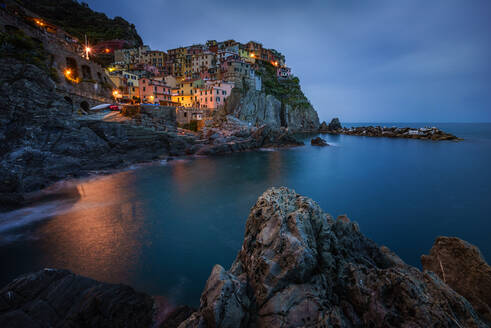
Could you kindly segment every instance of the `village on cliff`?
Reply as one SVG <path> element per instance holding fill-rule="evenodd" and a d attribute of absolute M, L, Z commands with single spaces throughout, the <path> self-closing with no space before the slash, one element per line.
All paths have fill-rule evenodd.
<path fill-rule="evenodd" d="M 6 30 L 21 30 L 32 38 L 39 40 L 54 56 L 52 64 L 61 77 L 57 87 L 72 101 L 80 104 L 81 109 L 87 112 L 94 105 L 111 101 L 120 104 L 147 104 L 174 107 L 178 124 L 186 124 L 193 120 L 202 123 L 211 118 L 214 111 L 222 107 L 234 87 L 261 91 L 262 80 L 259 71 L 259 65 L 270 65 L 276 72 L 277 79 L 291 79 L 291 69 L 285 65 L 285 56 L 273 49 L 264 48 L 261 43 L 251 41 L 245 44 L 232 40 L 220 42 L 211 39 L 204 44 L 197 44 L 175 48 L 167 51 L 153 50 L 148 46 L 125 40 L 105 40 L 92 45 L 86 40 L 80 40 L 53 24 L 30 12 L 13 7 L 0 9 L 0 17 Z M 79 97 L 91 99 L 95 101 L 76 101 Z"/>

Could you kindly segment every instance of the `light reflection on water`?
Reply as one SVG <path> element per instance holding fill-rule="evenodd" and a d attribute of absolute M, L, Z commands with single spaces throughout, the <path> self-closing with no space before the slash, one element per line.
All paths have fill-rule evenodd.
<path fill-rule="evenodd" d="M 458 125 L 455 131 L 442 127 L 467 139 L 463 142 L 433 142 L 324 135 L 328 142 L 337 146 L 320 148 L 307 145 L 303 147 L 282 150 L 249 152 L 213 157 L 203 157 L 170 161 L 162 164 L 137 166 L 130 170 L 101 177 L 70 182 L 62 185 L 69 199 L 59 199 L 0 215 L 0 286 L 18 275 L 47 267 L 63 268 L 104 281 L 129 284 L 142 291 L 171 298 L 177 303 L 198 304 L 200 294 L 214 264 L 218 263 L 226 267 L 231 264 L 241 246 L 247 216 L 257 197 L 269 187 L 285 185 L 317 201 L 323 209 L 335 216 L 346 213 L 360 224 L 361 230 L 378 243 L 387 245 L 411 265 L 419 265 L 419 256 L 428 251 L 437 235 L 455 235 L 479 246 L 488 260 L 491 253 L 491 242 L 488 237 L 491 224 L 489 220 L 491 192 L 491 125 L 479 126 L 476 135 L 475 128 Z"/>
<path fill-rule="evenodd" d="M 143 216 L 138 202 L 133 201 L 134 194 L 131 185 L 135 175 L 126 172 L 76 185 L 81 197 L 73 206 L 72 210 L 62 215 L 56 215 L 48 221 L 38 230 L 38 234 L 55 237 L 44 240 L 43 245 L 43 251 L 57 259 L 53 266 L 68 268 L 78 273 L 106 281 L 111 281 L 116 277 L 122 280 L 128 280 L 132 270 L 132 263 L 136 263 L 141 249 L 141 238 L 144 234 Z"/>

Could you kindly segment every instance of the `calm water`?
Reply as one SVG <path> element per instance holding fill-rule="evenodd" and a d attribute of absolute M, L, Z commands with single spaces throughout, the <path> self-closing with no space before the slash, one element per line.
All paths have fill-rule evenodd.
<path fill-rule="evenodd" d="M 202 288 L 215 262 L 228 268 L 242 244 L 245 223 L 249 210 L 259 195 L 270 186 L 287 186 L 315 200 L 328 212 L 335 216 L 345 213 L 360 224 L 361 230 L 380 245 L 387 245 L 409 264 L 420 266 L 419 257 L 428 251 L 436 237 L 440 235 L 458 236 L 478 246 L 487 259 L 491 259 L 491 124 L 431 124 L 464 138 L 464 142 L 444 142 L 324 135 L 332 147 L 318 148 L 307 146 L 288 150 L 247 152 L 223 156 L 180 160 L 129 170 L 111 175 L 77 182 L 71 188 L 77 188 L 81 196 L 64 201 L 56 201 L 13 212 L 0 214 L 0 284 L 3 285 L 19 274 L 47 267 L 60 267 L 104 281 L 126 283 L 154 295 L 163 295 L 178 303 L 197 305 Z"/>

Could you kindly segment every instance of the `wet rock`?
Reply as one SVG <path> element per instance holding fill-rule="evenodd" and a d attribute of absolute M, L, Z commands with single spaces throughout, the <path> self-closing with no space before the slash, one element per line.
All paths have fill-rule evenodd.
<path fill-rule="evenodd" d="M 319 137 L 318 137 L 311 139 L 311 145 L 314 146 L 329 146 L 329 144 L 323 139 Z"/>
<path fill-rule="evenodd" d="M 341 122 L 340 124 L 339 118 L 333 118 L 329 124 L 328 125 L 325 121 L 320 125 L 319 130 L 321 132 L 336 133 L 340 130 L 342 129 Z"/>
<path fill-rule="evenodd" d="M 422 272 L 406 264 L 387 248 L 378 246 L 362 234 L 357 224 L 352 222 L 345 216 L 335 220 L 327 214 L 312 200 L 286 188 L 271 188 L 259 197 L 247 220 L 244 242 L 236 259 L 228 271 L 218 265 L 214 267 L 203 291 L 199 310 L 179 326 L 180 328 L 199 327 L 486 327 L 467 300 L 458 294 L 431 272 Z"/>
<path fill-rule="evenodd" d="M 0 327 L 18 328 L 45 327 L 150 327 L 152 323 L 153 311 L 153 301 L 150 296 L 135 291 L 127 286 L 102 283 L 91 279 L 76 275 L 66 270 L 45 269 L 38 272 L 22 276 L 18 278 L 0 290 Z"/>
<path fill-rule="evenodd" d="M 456 237 L 438 237 L 430 251 L 429 255 L 423 255 L 421 258 L 423 269 L 433 272 L 450 287 L 463 296 L 471 303 L 476 311 L 486 320 L 491 324 L 491 268 L 486 262 L 482 256 L 478 248 Z"/>

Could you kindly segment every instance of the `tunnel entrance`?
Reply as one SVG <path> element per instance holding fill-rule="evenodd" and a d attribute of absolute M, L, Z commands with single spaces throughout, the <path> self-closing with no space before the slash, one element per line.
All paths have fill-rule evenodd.
<path fill-rule="evenodd" d="M 80 107 L 85 111 L 89 111 L 89 105 L 87 101 L 83 101 L 80 103 Z"/>

